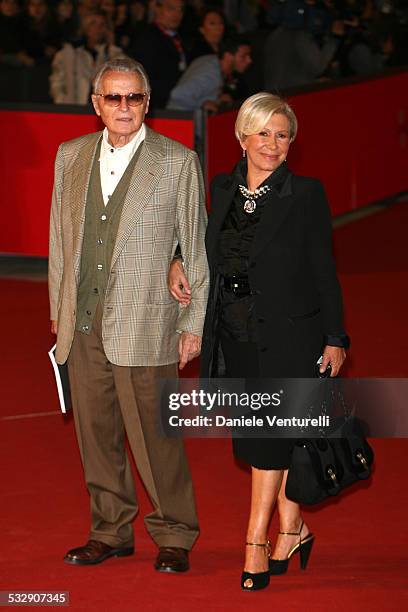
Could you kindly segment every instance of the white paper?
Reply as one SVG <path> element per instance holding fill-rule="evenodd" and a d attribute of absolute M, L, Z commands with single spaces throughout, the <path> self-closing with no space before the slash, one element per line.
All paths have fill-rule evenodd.
<path fill-rule="evenodd" d="M 64 396 L 61 378 L 57 362 L 56 363 L 55 356 L 56 345 L 55 343 L 48 353 L 50 359 L 52 364 L 56 381 L 57 388 L 60 405 L 61 411 L 64 414 L 66 414 L 66 409 Z"/>

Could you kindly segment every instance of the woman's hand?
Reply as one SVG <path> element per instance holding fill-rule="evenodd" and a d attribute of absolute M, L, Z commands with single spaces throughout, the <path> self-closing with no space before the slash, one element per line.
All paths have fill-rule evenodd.
<path fill-rule="evenodd" d="M 331 369 L 330 377 L 336 377 L 346 357 L 346 353 L 344 349 L 340 347 L 336 347 L 327 345 L 324 350 L 322 362 L 319 369 L 320 373 L 324 372 L 330 363 Z"/>
<path fill-rule="evenodd" d="M 180 259 L 176 259 L 171 262 L 168 277 L 168 285 L 171 295 L 183 306 L 188 306 L 191 301 L 191 290 L 187 279 L 184 273 L 184 269 Z"/>

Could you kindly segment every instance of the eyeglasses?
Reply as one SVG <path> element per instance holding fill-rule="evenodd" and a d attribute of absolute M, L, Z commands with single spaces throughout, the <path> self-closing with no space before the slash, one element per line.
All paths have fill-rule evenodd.
<path fill-rule="evenodd" d="M 107 94 L 97 93 L 94 95 L 99 96 L 104 98 L 105 102 L 108 106 L 116 107 L 120 106 L 123 98 L 125 99 L 128 106 L 133 107 L 141 105 L 148 94 L 146 93 L 130 93 L 126 95 L 116 94 Z"/>

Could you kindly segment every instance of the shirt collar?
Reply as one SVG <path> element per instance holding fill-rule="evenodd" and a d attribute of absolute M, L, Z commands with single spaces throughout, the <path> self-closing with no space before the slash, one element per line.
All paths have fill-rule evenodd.
<path fill-rule="evenodd" d="M 140 144 L 142 143 L 146 136 L 146 128 L 144 122 L 141 127 L 131 141 L 122 147 L 113 147 L 108 141 L 108 131 L 106 127 L 103 130 L 100 160 L 108 156 L 108 155 L 112 156 L 112 151 L 113 149 L 113 154 L 123 160 L 130 161 Z"/>
<path fill-rule="evenodd" d="M 177 30 L 176 30 L 165 28 L 157 23 L 156 21 L 155 23 L 156 27 L 165 34 L 171 37 L 177 36 L 178 34 Z"/>
<path fill-rule="evenodd" d="M 285 179 L 288 172 L 287 164 L 285 160 L 264 180 L 260 186 L 267 185 L 271 187 L 276 185 L 281 182 Z M 247 187 L 247 182 L 246 178 L 247 174 L 247 158 L 242 158 L 235 167 L 234 171 L 237 181 Z"/>

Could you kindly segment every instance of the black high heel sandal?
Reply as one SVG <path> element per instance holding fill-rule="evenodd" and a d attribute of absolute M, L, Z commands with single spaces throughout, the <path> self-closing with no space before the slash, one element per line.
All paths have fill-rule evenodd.
<path fill-rule="evenodd" d="M 270 579 L 270 568 L 264 572 L 253 573 L 244 571 L 241 576 L 241 588 L 245 591 L 252 591 L 259 590 L 265 588 L 269 585 Z M 256 543 L 246 542 L 246 546 L 256 546 L 265 548 L 270 564 L 270 543 L 269 538 L 266 543 L 262 544 Z M 247 586 L 244 585 L 247 580 L 251 580 L 251 584 Z"/>
<path fill-rule="evenodd" d="M 294 554 L 299 553 L 300 559 L 300 568 L 305 571 L 306 569 L 315 537 L 312 533 L 307 534 L 307 536 L 302 539 L 300 535 L 304 524 L 303 519 L 300 528 L 298 532 L 279 532 L 280 535 L 299 536 L 299 542 L 290 550 L 287 558 L 280 560 L 271 558 L 269 561 L 269 571 L 270 575 L 280 575 L 286 573 L 289 565 L 290 560 Z"/>

